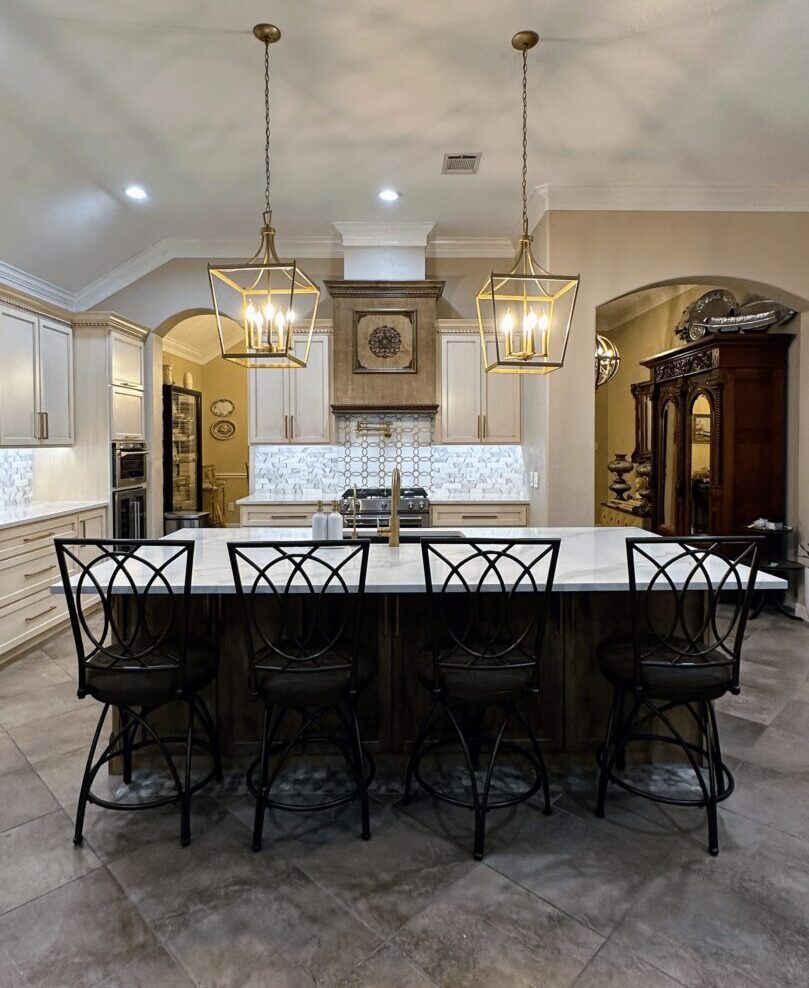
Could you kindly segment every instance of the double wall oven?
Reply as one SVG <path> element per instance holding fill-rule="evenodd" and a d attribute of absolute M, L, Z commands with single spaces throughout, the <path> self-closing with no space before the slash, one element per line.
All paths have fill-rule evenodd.
<path fill-rule="evenodd" d="M 141 442 L 121 442 L 112 444 L 112 502 L 113 536 L 121 538 L 143 538 L 147 537 L 146 512 L 146 503 L 148 472 L 148 450 L 146 444 Z"/>

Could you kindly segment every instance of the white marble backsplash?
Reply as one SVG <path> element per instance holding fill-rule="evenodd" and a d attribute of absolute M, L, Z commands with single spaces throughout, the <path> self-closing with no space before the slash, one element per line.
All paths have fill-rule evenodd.
<path fill-rule="evenodd" d="M 316 490 L 327 496 L 338 495 L 353 483 L 364 486 L 386 486 L 394 467 L 399 467 L 404 486 L 424 486 L 433 499 L 463 495 L 502 495 L 522 499 L 527 491 L 522 447 L 514 445 L 434 445 L 434 419 L 425 416 L 385 415 L 364 419 L 340 415 L 337 421 L 337 443 L 333 445 L 269 445 L 252 447 L 254 492 L 259 494 L 290 495 Z M 357 433 L 357 426 L 361 422 L 390 425 L 390 438 L 374 433 Z"/>
<path fill-rule="evenodd" d="M 26 449 L 6 449 L 0 451 L 0 501 L 4 507 L 16 507 L 29 505 L 32 497 L 33 479 L 33 451 Z"/>

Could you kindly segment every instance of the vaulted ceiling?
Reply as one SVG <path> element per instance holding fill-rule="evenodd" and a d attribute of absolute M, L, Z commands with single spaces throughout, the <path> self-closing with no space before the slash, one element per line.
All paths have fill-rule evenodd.
<path fill-rule="evenodd" d="M 281 238 L 311 238 L 314 246 L 334 237 L 333 220 L 430 220 L 437 238 L 513 238 L 519 216 L 519 57 L 508 44 L 515 29 L 538 29 L 544 42 L 530 57 L 530 186 L 545 186 L 552 207 L 809 208 L 808 0 L 447 0 L 355 0 L 337 5 L 331 0 L 3 0 L 0 4 L 0 259 L 74 293 L 140 252 L 171 242 L 176 255 L 185 241 L 224 246 L 253 242 L 262 202 L 262 50 L 250 32 L 255 21 L 270 20 L 282 27 L 283 39 L 271 50 L 273 198 Z M 483 151 L 479 174 L 461 178 L 440 175 L 445 151 Z M 402 200 L 391 207 L 376 201 L 375 192 L 386 184 L 401 190 Z M 133 181 L 150 190 L 147 203 L 130 203 L 121 193 Z"/>

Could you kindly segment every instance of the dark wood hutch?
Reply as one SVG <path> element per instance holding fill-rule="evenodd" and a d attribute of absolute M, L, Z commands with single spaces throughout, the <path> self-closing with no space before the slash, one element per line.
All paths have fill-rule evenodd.
<path fill-rule="evenodd" d="M 636 463 L 651 464 L 652 529 L 662 535 L 710 534 L 739 534 L 758 517 L 784 520 L 786 491 L 787 356 L 792 334 L 713 335 L 683 347 L 658 354 L 641 362 L 650 370 L 650 381 L 632 386 L 636 404 Z"/>

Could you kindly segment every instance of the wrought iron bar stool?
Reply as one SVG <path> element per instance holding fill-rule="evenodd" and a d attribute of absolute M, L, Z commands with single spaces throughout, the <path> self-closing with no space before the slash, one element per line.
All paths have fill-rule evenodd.
<path fill-rule="evenodd" d="M 180 837 L 183 847 L 191 841 L 191 797 L 213 779 L 223 779 L 216 724 L 201 694 L 217 675 L 218 655 L 214 641 L 189 636 L 190 596 L 194 543 L 141 540 L 55 540 L 55 545 L 78 658 L 78 697 L 90 696 L 103 705 L 87 758 L 78 800 L 74 844 L 81 845 L 87 803 L 114 810 L 143 810 L 177 802 L 180 807 Z M 93 792 L 92 786 L 100 770 L 114 759 L 121 758 L 123 782 L 128 786 L 133 780 L 133 753 L 147 748 L 156 749 L 167 766 L 174 791 L 151 799 L 111 801 Z M 151 715 L 167 704 L 179 701 L 187 707 L 186 732 L 181 736 L 163 736 L 150 722 Z M 213 768 L 196 782 L 192 782 L 192 755 L 195 748 L 213 756 Z M 101 754 L 95 756 L 110 709 L 115 709 L 119 717 Z M 183 761 L 179 768 L 168 746 L 182 745 Z M 195 737 L 195 724 L 202 728 L 204 739 Z"/>
<path fill-rule="evenodd" d="M 538 739 L 520 704 L 535 701 L 540 691 L 540 657 L 560 545 L 560 539 L 482 539 L 442 538 L 421 541 L 426 591 L 429 599 L 432 643 L 426 669 L 419 672 L 419 679 L 431 694 L 430 706 L 415 740 L 408 764 L 403 803 L 409 802 L 413 778 L 432 797 L 474 811 L 474 858 L 483 859 L 487 811 L 517 805 L 542 789 L 545 815 L 551 813 L 548 776 Z M 425 780 L 420 764 L 427 754 L 459 743 L 464 759 L 472 798 L 465 798 Z M 530 765 L 534 776 L 529 787 L 515 794 L 491 797 L 496 762 L 502 750 L 518 756 Z M 500 711 L 493 737 L 483 737 L 483 718 L 489 709 Z M 518 726 L 528 739 L 529 747 L 505 737 L 510 724 Z M 480 752 L 490 745 L 491 751 L 482 781 L 478 778 Z M 445 723 L 452 729 L 449 737 L 429 740 L 430 733 Z"/>
<path fill-rule="evenodd" d="M 613 783 L 630 792 L 667 805 L 694 806 L 707 809 L 710 854 L 718 854 L 718 804 L 732 794 L 735 780 L 722 758 L 713 702 L 726 693 L 738 694 L 741 651 L 756 578 L 760 538 L 698 536 L 685 538 L 643 538 L 626 540 L 631 601 L 632 635 L 603 641 L 598 650 L 599 667 L 614 689 L 605 742 L 597 751 L 599 774 L 596 815 L 603 818 L 608 784 Z M 681 748 L 694 774 L 700 791 L 692 797 L 654 791 L 631 783 L 625 776 L 626 748 L 635 741 L 667 743 Z M 677 722 L 677 710 L 692 733 L 688 738 Z"/>
<path fill-rule="evenodd" d="M 260 851 L 267 808 L 301 812 L 326 810 L 360 798 L 362 839 L 370 839 L 368 788 L 375 772 L 374 761 L 363 746 L 357 712 L 358 695 L 364 683 L 359 671 L 358 642 L 368 559 L 369 541 L 344 541 L 256 542 L 228 542 L 228 547 L 236 589 L 242 604 L 249 660 L 249 685 L 252 696 L 263 704 L 261 750 L 247 770 L 247 787 L 256 800 L 252 850 Z M 328 743 L 341 753 L 353 777 L 354 787 L 331 798 L 314 801 L 289 802 L 270 794 L 295 747 L 317 743 Z M 280 727 L 292 712 L 292 724 L 287 738 L 279 739 Z M 272 753 L 278 754 L 271 771 L 270 765 Z"/>

